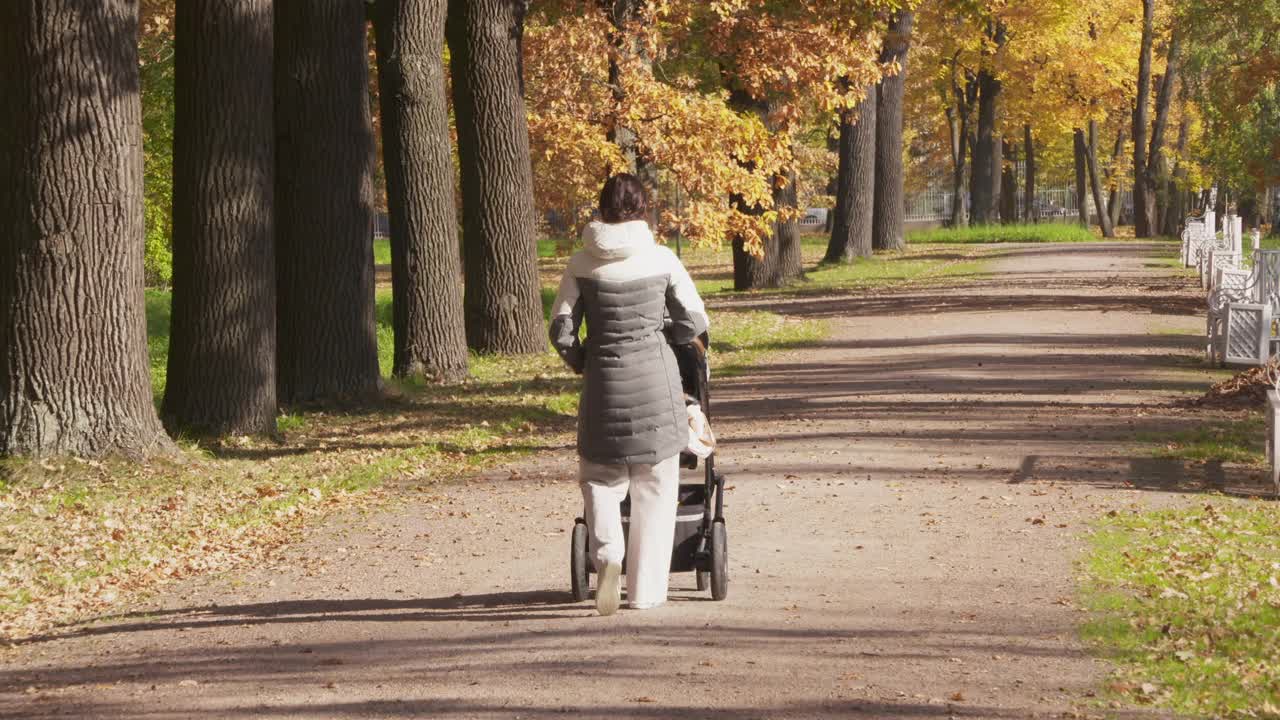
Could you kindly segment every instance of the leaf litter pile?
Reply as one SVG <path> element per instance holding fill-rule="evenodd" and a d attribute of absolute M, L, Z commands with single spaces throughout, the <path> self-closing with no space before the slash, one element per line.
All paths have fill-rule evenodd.
<path fill-rule="evenodd" d="M 1196 507 L 1168 510 L 1110 514 L 1094 532 L 1085 589 L 1087 604 L 1096 614 L 1085 633 L 1121 660 L 1121 669 L 1108 687 L 1112 693 L 1130 702 L 1159 705 L 1196 716 L 1280 718 L 1280 544 L 1280 505 L 1256 501 L 1217 501 Z"/>
<path fill-rule="evenodd" d="M 1193 406 L 1227 409 L 1258 409 L 1265 407 L 1267 391 L 1273 388 L 1270 377 L 1276 371 L 1274 358 L 1268 365 L 1250 368 L 1211 386 L 1205 394 L 1188 402 Z"/>

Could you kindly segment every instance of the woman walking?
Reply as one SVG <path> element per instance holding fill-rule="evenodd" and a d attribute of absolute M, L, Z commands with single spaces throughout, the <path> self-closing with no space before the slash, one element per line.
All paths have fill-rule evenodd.
<path fill-rule="evenodd" d="M 642 183 L 630 173 L 611 176 L 601 191 L 599 202 L 601 220 L 590 223 L 583 233 L 583 249 L 570 259 L 552 307 L 551 341 L 567 365 L 584 375 L 578 422 L 580 477 L 590 535 L 589 551 L 599 577 L 595 604 L 601 616 L 615 613 L 620 603 L 620 577 L 624 555 L 628 561 L 627 596 L 630 608 L 655 608 L 666 600 L 677 504 L 680 452 L 689 442 L 689 424 L 678 367 L 668 342 L 689 343 L 708 329 L 707 312 L 688 273 L 674 253 L 656 243 L 645 219 L 647 200 Z M 620 504 L 629 491 L 631 496 L 630 532 L 624 549 Z M 578 339 L 584 317 L 588 328 L 585 343 Z"/>

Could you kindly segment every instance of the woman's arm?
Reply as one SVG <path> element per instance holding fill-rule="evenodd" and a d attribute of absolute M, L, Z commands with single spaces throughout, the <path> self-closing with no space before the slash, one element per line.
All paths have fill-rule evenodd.
<path fill-rule="evenodd" d="M 577 280 L 570 268 L 566 268 L 551 310 L 550 339 L 554 347 L 567 365 L 577 373 L 583 373 L 584 357 L 579 337 L 579 333 L 583 316 L 583 305 Z"/>
<path fill-rule="evenodd" d="M 672 341 L 679 344 L 689 343 L 709 329 L 709 318 L 704 304 L 688 271 L 674 254 L 666 250 L 669 257 L 671 280 L 666 293 L 666 304 L 668 313 L 673 323 L 670 332 Z"/>

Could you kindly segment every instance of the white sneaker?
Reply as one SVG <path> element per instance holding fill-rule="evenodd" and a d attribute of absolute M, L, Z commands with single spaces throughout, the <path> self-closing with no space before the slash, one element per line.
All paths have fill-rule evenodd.
<path fill-rule="evenodd" d="M 606 616 L 614 614 L 620 605 L 621 590 L 620 586 L 621 564 L 616 562 L 608 562 L 599 575 L 599 581 L 596 593 L 596 606 L 600 616 Z"/>
<path fill-rule="evenodd" d="M 658 601 L 654 602 L 629 602 L 628 607 L 633 610 L 647 610 L 657 608 L 665 605 L 665 601 Z"/>

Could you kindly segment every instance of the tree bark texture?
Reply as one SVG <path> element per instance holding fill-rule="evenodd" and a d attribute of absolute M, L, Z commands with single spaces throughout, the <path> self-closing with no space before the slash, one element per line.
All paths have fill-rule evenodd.
<path fill-rule="evenodd" d="M 1120 190 L 1120 184 L 1115 168 L 1117 167 L 1124 148 L 1125 134 L 1124 128 L 1122 126 L 1117 134 L 1113 149 L 1111 166 L 1107 171 L 1105 176 L 1109 186 L 1108 204 L 1107 209 L 1113 229 L 1119 226 L 1122 208 Z"/>
<path fill-rule="evenodd" d="M 979 225 L 993 223 L 996 217 L 996 206 L 1000 164 L 996 160 L 999 146 L 994 135 L 998 111 L 998 105 L 1002 84 L 990 69 L 984 68 L 978 71 L 978 99 L 977 140 L 974 147 L 970 181 L 971 205 L 970 211 L 973 224 Z M 998 47 L 1004 44 L 1006 34 L 1003 25 L 996 25 L 990 34 Z"/>
<path fill-rule="evenodd" d="M 764 254 L 759 258 L 747 252 L 742 238 L 734 238 L 733 253 L 735 290 L 744 290 L 782 287 L 803 276 L 803 269 L 798 221 L 794 218 L 786 221 L 775 221 L 771 235 L 764 241 Z M 793 170 L 776 179 L 772 195 L 775 208 L 781 212 L 789 212 L 794 216 L 798 207 L 797 176 Z M 759 208 L 752 208 L 748 213 L 760 212 Z"/>
<path fill-rule="evenodd" d="M 1038 214 L 1036 210 L 1036 171 L 1035 152 L 1031 124 L 1024 124 L 1024 164 L 1025 168 L 1023 217 L 1025 222 L 1038 223 Z"/>
<path fill-rule="evenodd" d="M 868 96 L 856 107 L 841 114 L 837 188 L 833 227 L 824 262 L 849 262 L 855 259 L 872 255 L 872 225 L 873 199 L 875 191 L 876 91 L 875 86 L 868 88 Z"/>
<path fill-rule="evenodd" d="M 948 112 L 952 166 L 952 205 L 948 225 L 953 228 L 967 226 L 967 215 L 963 196 L 964 192 L 965 168 L 968 150 L 965 124 L 966 120 L 952 107 Z"/>
<path fill-rule="evenodd" d="M 957 61 L 953 57 L 952 64 L 951 87 L 952 100 L 949 115 L 951 138 L 952 168 L 952 207 L 949 222 L 949 227 L 964 227 L 968 225 L 969 219 L 965 194 L 965 174 L 967 157 L 973 150 L 970 141 L 972 111 L 977 99 L 978 84 L 973 76 L 966 73 L 966 81 L 962 86 L 959 81 Z"/>
<path fill-rule="evenodd" d="M 276 426 L 276 329 L 274 223 L 275 133 L 272 108 L 273 25 L 271 0 L 185 0 L 176 6 L 176 60 L 174 165 L 173 288 L 167 379 L 161 416 L 170 430 L 219 435 L 273 433 Z"/>
<path fill-rule="evenodd" d="M 1156 101 L 1156 113 L 1151 132 L 1150 145 L 1145 169 L 1146 193 L 1151 205 L 1151 234 L 1158 233 L 1163 224 L 1162 218 L 1167 200 L 1165 189 L 1170 176 L 1170 167 L 1164 152 L 1164 141 L 1174 89 L 1177 80 L 1181 41 L 1181 33 L 1174 31 L 1167 52 L 1166 70 L 1161 82 Z"/>
<path fill-rule="evenodd" d="M 1133 148 L 1133 170 L 1134 174 L 1133 193 L 1135 236 L 1139 238 L 1151 237 L 1154 209 L 1154 198 L 1148 190 L 1147 177 L 1148 108 L 1151 91 L 1151 60 L 1153 36 L 1153 17 L 1155 0 L 1142 0 L 1143 13 L 1136 97 L 1132 126 Z"/>
<path fill-rule="evenodd" d="M 657 168 L 639 151 L 639 137 L 634 128 L 624 125 L 621 121 L 620 113 L 627 96 L 622 69 L 622 63 L 638 59 L 647 66 L 651 65 L 641 36 L 635 32 L 637 22 L 647 0 L 598 0 L 608 16 L 613 29 L 610 39 L 611 51 L 609 59 L 608 74 L 611 93 L 615 106 L 609 118 L 608 139 L 619 147 L 628 165 L 628 170 L 639 177 L 654 198 L 658 188 Z"/>
<path fill-rule="evenodd" d="M 390 230 L 394 344 L 393 373 L 399 377 L 416 376 L 447 382 L 463 379 L 468 371 L 461 274 L 443 50 L 447 0 L 379 0 L 374 12 Z"/>
<path fill-rule="evenodd" d="M 872 240 L 873 248 L 877 250 L 902 250 L 905 246 L 905 210 L 903 156 L 903 107 L 907 61 L 913 17 L 912 11 L 904 9 L 897 12 L 890 22 L 880 57 L 881 63 L 896 62 L 898 73 L 882 79 L 876 97 L 875 181 Z"/>
<path fill-rule="evenodd" d="M 1074 145 L 1074 159 L 1076 202 L 1079 224 L 1086 228 L 1089 226 L 1086 188 L 1087 162 L 1086 157 L 1087 151 L 1084 133 L 1080 128 L 1076 128 L 1073 133 Z"/>
<path fill-rule="evenodd" d="M 1001 138 L 1002 157 L 1008 158 L 1009 162 L 1001 162 L 1000 220 L 1004 224 L 1012 224 L 1018 222 L 1017 211 L 1018 207 L 1017 200 L 1016 155 L 1016 146 L 1006 138 Z"/>
<path fill-rule="evenodd" d="M 991 188 L 990 193 L 992 205 L 989 215 L 993 223 L 999 220 L 1002 196 L 1004 160 L 1003 155 L 1004 144 L 1001 137 L 995 136 L 991 144 L 992 158 L 991 162 L 993 170 L 990 178 Z"/>
<path fill-rule="evenodd" d="M 535 217 L 527 124 L 523 94 L 521 50 L 525 0 L 450 0 L 446 30 L 451 57 L 453 95 L 461 165 L 465 283 L 465 326 L 469 347 L 481 352 L 515 354 L 539 353 L 547 349 L 536 257 Z"/>
<path fill-rule="evenodd" d="M 1189 210 L 1186 199 L 1187 193 L 1184 189 L 1187 177 L 1187 168 L 1179 159 L 1164 186 L 1166 205 L 1162 217 L 1161 234 L 1170 237 L 1178 236 L 1183 221 Z M 1180 159 L 1186 148 L 1190 128 L 1189 119 L 1184 111 L 1180 124 L 1175 148 Z"/>
<path fill-rule="evenodd" d="M 1090 119 L 1088 126 L 1088 132 L 1086 154 L 1087 169 L 1095 207 L 1098 217 L 1099 226 L 1104 237 L 1109 238 L 1115 237 L 1114 229 L 1111 223 L 1108 211 L 1104 203 L 1101 182 L 1101 174 L 1098 167 L 1097 152 L 1097 145 L 1098 125 L 1096 120 Z"/>
<path fill-rule="evenodd" d="M 276 37 L 277 220 L 278 392 L 282 404 L 319 404 L 367 399 L 380 389 L 374 312 L 374 276 L 372 250 L 373 194 L 373 143 L 369 102 L 364 5 L 348 0 L 282 0 L 275 5 Z"/>
<path fill-rule="evenodd" d="M 144 455 L 173 449 L 156 414 L 150 380 L 143 288 L 144 221 L 137 4 L 128 0 L 9 0 L 0 6 L 0 175 L 6 184 L 0 195 L 0 455 Z"/>

